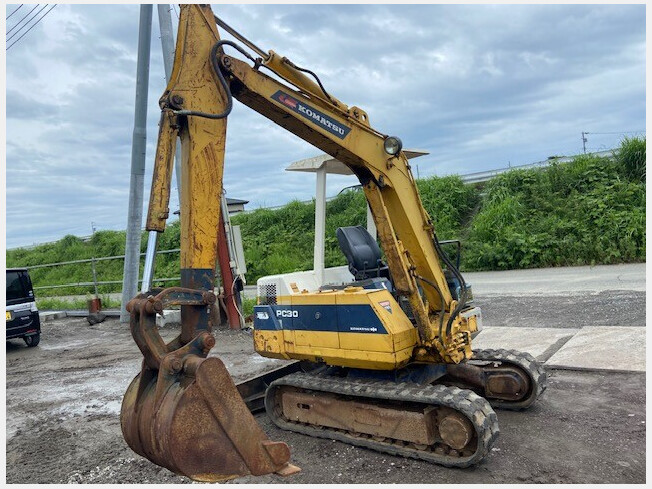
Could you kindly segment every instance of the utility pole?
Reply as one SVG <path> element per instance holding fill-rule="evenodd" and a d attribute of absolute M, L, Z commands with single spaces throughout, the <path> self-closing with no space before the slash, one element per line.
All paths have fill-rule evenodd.
<path fill-rule="evenodd" d="M 170 13 L 171 9 L 169 4 L 158 4 L 158 14 L 165 73 L 166 82 L 169 83 L 174 61 L 174 55 L 175 51 L 171 15 Z M 145 293 L 151 290 L 154 276 L 155 259 L 158 237 L 158 231 L 150 231 L 148 234 L 148 239 L 143 272 L 143 277 L 141 285 L 141 293 Z M 177 140 L 174 166 L 178 192 L 179 204 L 181 201 L 181 170 L 180 166 L 181 156 L 181 148 L 178 140 Z"/>
<path fill-rule="evenodd" d="M 152 14 L 153 6 L 149 5 L 141 5 L 140 12 L 137 67 L 134 125 L 132 147 L 130 189 L 128 217 L 123 278 L 122 300 L 120 318 L 121 323 L 129 322 L 130 316 L 126 309 L 127 302 L 136 295 L 138 286 L 143 198 L 146 148 L 146 122 L 151 38 Z"/>
<path fill-rule="evenodd" d="M 586 135 L 590 134 L 587 132 L 582 132 L 582 136 L 583 150 L 584 154 L 586 154 L 586 144 L 587 140 Z"/>

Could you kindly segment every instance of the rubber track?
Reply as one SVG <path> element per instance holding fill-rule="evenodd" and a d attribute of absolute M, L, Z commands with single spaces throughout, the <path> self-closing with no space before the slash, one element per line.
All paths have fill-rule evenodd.
<path fill-rule="evenodd" d="M 267 390 L 265 402 L 267 413 L 278 427 L 315 437 L 332 439 L 394 455 L 418 459 L 450 467 L 466 467 L 479 463 L 490 451 L 499 433 L 497 416 L 487 401 L 470 390 L 440 385 L 420 385 L 408 383 L 398 383 L 365 379 L 350 379 L 334 378 L 322 373 L 318 374 L 295 373 L 274 381 Z M 275 393 L 277 388 L 289 386 L 308 391 L 319 391 L 360 398 L 416 403 L 449 407 L 465 415 L 472 423 L 476 431 L 479 446 L 472 455 L 465 457 L 437 454 L 432 448 L 420 449 L 398 440 L 376 441 L 370 438 L 364 438 L 345 431 L 322 427 L 318 428 L 305 424 L 289 421 L 276 415 L 275 410 Z"/>
<path fill-rule="evenodd" d="M 497 349 L 479 349 L 474 351 L 472 360 L 493 361 L 515 365 L 523 369 L 530 378 L 533 387 L 530 394 L 526 399 L 516 402 L 493 399 L 487 398 L 491 405 L 502 409 L 515 410 L 521 410 L 529 408 L 547 388 L 547 373 L 541 363 L 536 360 L 531 354 L 515 350 Z"/>

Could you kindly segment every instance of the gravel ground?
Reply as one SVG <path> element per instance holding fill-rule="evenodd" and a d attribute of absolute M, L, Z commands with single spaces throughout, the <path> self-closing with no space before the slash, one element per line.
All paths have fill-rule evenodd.
<path fill-rule="evenodd" d="M 271 439 L 289 443 L 295 464 L 303 469 L 301 473 L 286 479 L 274 475 L 238 479 L 232 483 L 518 483 L 522 482 L 547 483 L 645 483 L 645 374 L 552 371 L 548 389 L 536 406 L 525 412 L 498 411 L 501 433 L 491 455 L 479 466 L 468 469 L 449 469 L 418 461 L 386 455 L 328 440 L 315 439 L 277 429 L 264 414 L 255 416 Z M 132 452 L 121 437 L 119 414 L 121 398 L 130 380 L 140 370 L 141 356 L 126 327 L 114 319 L 90 327 L 84 319 L 70 318 L 44 323 L 41 344 L 29 350 L 20 340 L 7 341 L 6 428 L 7 483 L 181 483 L 190 481 L 154 465 Z M 604 292 L 596 295 L 565 297 L 478 297 L 487 324 L 562 327 L 601 325 L 645 325 L 645 299 L 643 293 Z M 219 356 L 237 381 L 284 363 L 259 357 L 253 351 L 250 335 L 245 332 L 217 331 L 217 345 L 210 354 Z M 162 336 L 169 339 L 176 334 L 175 329 L 163 329 Z"/>

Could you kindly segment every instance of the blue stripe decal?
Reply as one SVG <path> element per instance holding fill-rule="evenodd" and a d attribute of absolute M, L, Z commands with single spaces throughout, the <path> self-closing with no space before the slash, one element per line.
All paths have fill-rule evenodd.
<path fill-rule="evenodd" d="M 254 328 L 258 330 L 278 330 L 313 331 L 353 333 L 387 334 L 387 331 L 373 309 L 369 304 L 342 305 L 330 304 L 328 305 L 260 305 L 254 306 Z"/>

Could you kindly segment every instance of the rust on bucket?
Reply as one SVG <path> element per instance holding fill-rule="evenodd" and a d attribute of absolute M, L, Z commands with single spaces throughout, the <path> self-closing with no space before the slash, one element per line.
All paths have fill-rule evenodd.
<path fill-rule="evenodd" d="M 286 475 L 300 470 L 289 463 L 290 451 L 286 443 L 270 441 L 246 406 L 225 366 L 219 358 L 205 358 L 215 341 L 210 331 L 201 331 L 184 346 L 178 338 L 167 344 L 162 340 L 155 323 L 156 312 L 162 311 L 164 306 L 181 302 L 185 305 L 209 306 L 215 303 L 205 292 L 177 287 L 164 290 L 156 296 L 139 295 L 127 304 L 131 317 L 131 332 L 144 357 L 141 373 L 133 379 L 124 397 L 121 410 L 121 425 L 125 440 L 134 451 L 156 464 L 197 481 L 213 482 L 226 480 L 250 474 L 261 475 L 276 472 Z"/>

